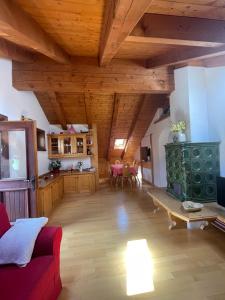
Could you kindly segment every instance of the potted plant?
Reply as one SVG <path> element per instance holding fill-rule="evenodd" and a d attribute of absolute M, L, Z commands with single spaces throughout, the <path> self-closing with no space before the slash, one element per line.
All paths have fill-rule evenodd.
<path fill-rule="evenodd" d="M 55 161 L 51 161 L 49 164 L 49 170 L 54 173 L 58 173 L 61 167 L 61 161 L 57 160 Z"/>
<path fill-rule="evenodd" d="M 83 170 L 83 162 L 81 161 L 80 160 L 77 164 L 77 166 L 80 172 L 84 171 Z"/>
<path fill-rule="evenodd" d="M 186 140 L 185 129 L 186 131 L 186 122 L 184 121 L 178 121 L 177 123 L 173 123 L 171 127 L 171 131 L 174 133 L 173 140 L 175 142 L 185 142 Z"/>

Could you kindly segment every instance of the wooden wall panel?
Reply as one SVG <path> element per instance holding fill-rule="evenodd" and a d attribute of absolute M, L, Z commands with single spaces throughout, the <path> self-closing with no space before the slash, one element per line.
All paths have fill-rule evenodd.
<path fill-rule="evenodd" d="M 59 121 L 50 101 L 49 102 L 49 97 L 47 92 L 35 92 L 35 95 L 39 102 L 48 120 L 51 124 L 59 124 Z"/>
<path fill-rule="evenodd" d="M 14 221 L 18 218 L 27 218 L 29 217 L 29 213 L 28 198 L 27 190 L 19 190 L 17 191 L 12 191 L 2 192 L 3 198 L 3 203 L 5 204 L 6 208 L 10 221 Z"/>
<path fill-rule="evenodd" d="M 105 158 L 107 157 L 108 149 L 108 142 L 110 134 L 111 122 L 113 110 L 113 105 L 114 95 L 112 94 L 89 94 L 88 98 L 86 98 L 87 109 L 87 113 L 90 124 L 94 123 L 97 125 L 98 135 L 98 150 L 99 158 Z"/>
<path fill-rule="evenodd" d="M 63 107 L 66 118 L 68 124 L 83 124 L 87 123 L 86 115 L 84 98 L 84 94 L 66 93 L 58 93 L 58 99 Z"/>

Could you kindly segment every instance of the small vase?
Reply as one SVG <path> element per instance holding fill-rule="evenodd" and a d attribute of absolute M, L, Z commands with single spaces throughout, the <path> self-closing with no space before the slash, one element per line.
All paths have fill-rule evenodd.
<path fill-rule="evenodd" d="M 186 142 L 186 137 L 185 133 L 181 132 L 178 132 L 177 137 L 178 137 L 178 141 L 181 142 Z"/>

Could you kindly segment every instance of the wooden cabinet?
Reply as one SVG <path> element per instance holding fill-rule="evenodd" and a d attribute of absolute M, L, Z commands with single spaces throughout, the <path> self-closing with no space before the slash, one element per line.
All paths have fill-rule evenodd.
<path fill-rule="evenodd" d="M 65 175 L 64 178 L 64 192 L 66 193 L 70 192 L 77 193 L 94 193 L 96 189 L 95 182 L 95 174 L 93 173 L 82 173 L 84 174 L 72 175 Z"/>
<path fill-rule="evenodd" d="M 87 138 L 86 134 L 50 134 L 52 135 L 48 135 L 48 145 L 49 157 L 50 159 L 59 158 L 59 159 L 66 158 L 74 158 L 79 157 L 88 156 L 87 151 L 87 144 L 86 140 Z"/>
<path fill-rule="evenodd" d="M 40 216 L 44 216 L 48 217 L 51 213 L 52 211 L 57 205 L 61 200 L 63 197 L 64 186 L 63 182 L 63 178 L 64 177 L 60 176 L 44 187 L 43 188 L 39 188 L 38 193 L 38 215 Z"/>
<path fill-rule="evenodd" d="M 52 192 L 51 185 L 49 185 L 42 189 L 39 189 L 38 194 L 38 215 L 40 216 L 44 216 L 48 217 L 50 215 L 53 208 L 52 196 Z"/>
<path fill-rule="evenodd" d="M 77 152 L 75 152 L 74 142 L 74 138 L 69 135 L 64 135 L 59 137 L 61 149 L 61 155 L 63 155 L 65 157 L 70 157 Z"/>
<path fill-rule="evenodd" d="M 90 128 L 88 133 L 75 133 L 71 134 L 67 133 L 59 134 L 48 134 L 48 153 L 49 159 L 60 159 L 75 158 L 80 159 L 90 157 L 91 164 L 89 165 L 95 169 L 95 173 L 94 178 L 92 173 L 90 179 L 84 178 L 84 182 L 74 176 L 74 179 L 65 179 L 65 190 L 79 192 L 79 191 L 88 190 L 90 191 L 98 189 L 99 178 L 98 163 L 98 151 L 97 132 L 97 128 L 96 124 L 92 124 L 92 128 Z"/>
<path fill-rule="evenodd" d="M 54 135 L 50 136 L 52 137 L 48 136 L 48 149 L 49 157 L 54 158 L 56 158 L 60 156 L 61 154 L 61 141 L 59 136 L 57 135 Z"/>
<path fill-rule="evenodd" d="M 70 175 L 66 176 L 68 175 L 64 176 L 64 190 L 65 194 L 67 192 L 71 192 L 78 193 L 78 176 L 72 175 Z"/>
<path fill-rule="evenodd" d="M 79 135 L 74 136 L 76 151 L 76 155 L 78 156 L 82 156 L 87 155 L 86 137 L 86 135 L 85 134 L 81 134 Z"/>
<path fill-rule="evenodd" d="M 75 174 L 61 174 L 50 182 L 45 185 L 47 186 L 39 187 L 38 192 L 38 203 L 37 201 L 38 216 L 44 216 L 49 217 L 52 211 L 58 204 L 63 198 L 64 193 L 72 193 L 76 194 L 81 193 L 94 193 L 96 190 L 96 183 L 95 179 L 96 173 L 83 173 Z"/>

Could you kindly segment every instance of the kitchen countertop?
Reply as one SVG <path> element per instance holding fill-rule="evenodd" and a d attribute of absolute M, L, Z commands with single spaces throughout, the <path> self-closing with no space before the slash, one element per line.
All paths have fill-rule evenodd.
<path fill-rule="evenodd" d="M 70 171 L 63 170 L 58 173 L 52 174 L 54 173 L 49 173 L 39 177 L 38 184 L 38 188 L 41 189 L 45 188 L 47 186 L 55 181 L 60 177 L 62 176 L 77 175 L 94 174 L 95 174 L 95 171 L 82 171 L 82 172 L 74 170 Z M 49 178 L 46 178 L 47 177 Z"/>

